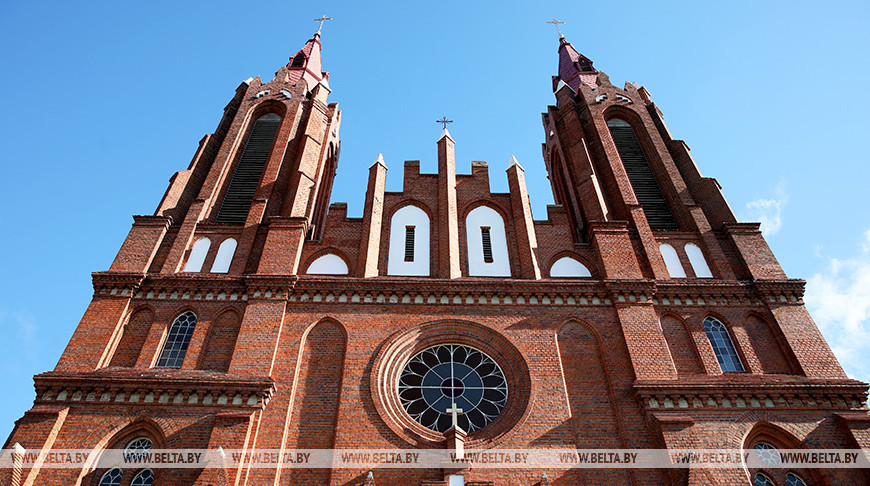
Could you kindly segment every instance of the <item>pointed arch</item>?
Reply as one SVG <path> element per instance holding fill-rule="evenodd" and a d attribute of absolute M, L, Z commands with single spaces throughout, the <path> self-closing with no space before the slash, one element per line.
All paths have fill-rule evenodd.
<path fill-rule="evenodd" d="M 668 243 L 664 243 L 659 246 L 660 251 L 666 266 L 669 276 L 673 278 L 686 278 L 687 276 L 677 253 L 674 247 Z"/>
<path fill-rule="evenodd" d="M 744 372 L 746 370 L 734 344 L 729 331 L 723 322 L 712 316 L 707 316 L 703 321 L 703 327 L 719 364 L 722 372 Z"/>
<path fill-rule="evenodd" d="M 343 325 L 331 318 L 325 318 L 313 324 L 303 333 L 297 365 L 297 377 L 293 385 L 293 407 L 290 425 L 287 436 L 289 447 L 300 449 L 330 449 L 334 446 L 336 425 L 344 375 L 344 364 L 347 341 L 347 333 Z M 329 482 L 330 469 L 293 469 L 290 474 L 292 478 L 290 484 L 325 484 Z"/>
<path fill-rule="evenodd" d="M 687 329 L 686 323 L 681 317 L 669 312 L 665 312 L 660 319 L 660 324 L 678 375 L 703 374 L 704 370 L 700 356 L 696 347 Z"/>
<path fill-rule="evenodd" d="M 762 372 L 767 373 L 789 374 L 793 372 L 788 360 L 787 360 L 782 347 L 767 319 L 753 312 L 749 312 L 744 319 L 744 326 L 750 339 L 749 341 L 760 363 Z"/>
<path fill-rule="evenodd" d="M 623 445 L 617 417 L 615 413 L 616 405 L 604 356 L 601 351 L 601 341 L 594 329 L 578 320 L 572 319 L 562 324 L 555 332 L 556 347 L 562 373 L 565 396 L 570 414 L 568 421 L 573 432 L 577 448 L 621 448 Z M 619 472 L 617 483 L 629 483 L 627 470 L 615 470 Z"/>
<path fill-rule="evenodd" d="M 148 306 L 142 306 L 133 311 L 124 327 L 123 334 L 110 362 L 109 366 L 131 367 L 135 366 L 155 318 L 155 312 Z"/>
<path fill-rule="evenodd" d="M 234 309 L 228 309 L 221 313 L 211 324 L 203 351 L 200 355 L 199 369 L 212 371 L 227 372 L 233 355 L 241 325 L 241 315 Z"/>
<path fill-rule="evenodd" d="M 162 368 L 180 368 L 182 364 L 197 322 L 197 315 L 192 311 L 187 311 L 183 312 L 176 317 L 170 326 L 155 367 Z"/>
<path fill-rule="evenodd" d="M 282 122 L 282 115 L 271 111 L 258 115 L 253 123 L 251 130 L 225 193 L 215 221 L 219 223 L 244 223 L 246 219 L 256 191 L 259 185 L 262 174 L 271 153 L 278 130 Z"/>
<path fill-rule="evenodd" d="M 666 198 L 650 164 L 649 158 L 633 125 L 626 119 L 636 119 L 637 115 L 625 116 L 625 110 L 610 109 L 606 123 L 613 142 L 637 200 L 644 211 L 647 221 L 652 229 L 678 229 L 677 224 Z"/>

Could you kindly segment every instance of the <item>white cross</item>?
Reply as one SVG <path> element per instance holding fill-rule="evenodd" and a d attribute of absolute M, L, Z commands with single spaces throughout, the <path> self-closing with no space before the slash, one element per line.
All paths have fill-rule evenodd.
<path fill-rule="evenodd" d="M 463 409 L 457 407 L 456 402 L 452 402 L 452 407 L 447 409 L 445 413 L 450 413 L 452 416 L 452 426 L 455 428 L 459 428 L 458 423 L 458 414 L 463 413 Z"/>

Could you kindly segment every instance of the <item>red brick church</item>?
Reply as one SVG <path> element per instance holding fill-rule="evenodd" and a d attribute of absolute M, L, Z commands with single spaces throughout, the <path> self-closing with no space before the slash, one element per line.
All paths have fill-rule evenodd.
<path fill-rule="evenodd" d="M 453 140 L 446 126 L 437 141 L 438 173 L 422 174 L 417 160 L 404 162 L 402 192 L 385 191 L 387 167 L 381 156 L 370 166 L 363 218 L 347 217 L 345 203 L 329 203 L 339 159 L 341 112 L 331 95 L 319 31 L 269 80 L 249 79 L 238 86 L 213 134 L 204 137 L 188 168 L 175 174 L 155 214 L 138 216 L 109 270 L 93 273 L 94 298 L 54 370 L 35 376 L 36 397 L 4 445 L 5 450 L 296 449 L 508 449 L 847 449 L 870 448 L 867 384 L 847 378 L 803 304 L 804 281 L 786 277 L 755 223 L 738 223 L 714 179 L 702 176 L 684 141 L 673 138 L 648 90 L 633 83 L 617 88 L 563 37 L 558 45 L 558 75 L 553 77 L 554 102 L 543 114 L 543 156 L 555 199 L 544 220 L 533 220 L 522 166 L 513 158 L 506 169 L 509 193 L 492 193 L 488 163 L 473 161 L 471 174 L 457 174 Z M 248 462 L 222 468 L 46 468 L 37 464 L 0 471 L 3 485 L 450 485 L 700 484 L 781 486 L 863 484 L 869 477 L 860 469 L 712 468 L 349 468 L 256 467 Z"/>

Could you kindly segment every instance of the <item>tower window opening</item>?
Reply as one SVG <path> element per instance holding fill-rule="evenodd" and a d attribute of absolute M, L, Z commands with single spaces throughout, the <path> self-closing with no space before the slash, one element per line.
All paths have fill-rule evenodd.
<path fill-rule="evenodd" d="M 491 227 L 481 227 L 482 244 L 483 250 L 484 261 L 487 263 L 493 263 L 493 255 L 492 248 L 490 231 Z"/>
<path fill-rule="evenodd" d="M 704 330 L 710 342 L 720 367 L 723 372 L 743 372 L 745 371 L 728 332 L 724 324 L 711 317 L 707 317 L 704 321 Z"/>
<path fill-rule="evenodd" d="M 299 54 L 298 54 L 294 57 L 292 62 L 291 67 L 302 67 L 304 63 L 305 59 L 305 58 L 301 53 Z"/>
<path fill-rule="evenodd" d="M 415 226 L 405 226 L 405 248 L 404 261 L 409 262 L 414 262 L 414 254 L 415 232 Z"/>
<path fill-rule="evenodd" d="M 190 311 L 186 311 L 180 315 L 173 321 L 156 366 L 160 368 L 180 368 L 182 364 L 197 321 L 196 315 Z"/>

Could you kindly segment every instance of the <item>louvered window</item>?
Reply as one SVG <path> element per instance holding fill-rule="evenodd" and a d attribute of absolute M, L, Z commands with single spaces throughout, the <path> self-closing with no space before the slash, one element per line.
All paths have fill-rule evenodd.
<path fill-rule="evenodd" d="M 491 240 L 490 227 L 481 227 L 481 231 L 484 262 L 489 263 L 493 263 L 493 258 L 492 245 Z"/>
<path fill-rule="evenodd" d="M 405 239 L 405 256 L 404 260 L 407 262 L 414 262 L 414 254 L 415 232 L 415 226 L 406 226 Z"/>
<path fill-rule="evenodd" d="M 611 118 L 607 124 L 637 199 L 643 209 L 650 227 L 654 229 L 677 229 L 677 225 L 666 200 L 659 186 L 639 141 L 631 125 L 623 120 L 616 118 Z"/>
<path fill-rule="evenodd" d="M 274 139 L 281 121 L 281 116 L 271 113 L 262 116 L 256 120 L 246 145 L 226 193 L 216 220 L 219 223 L 245 223 L 251 204 L 273 144 Z"/>

